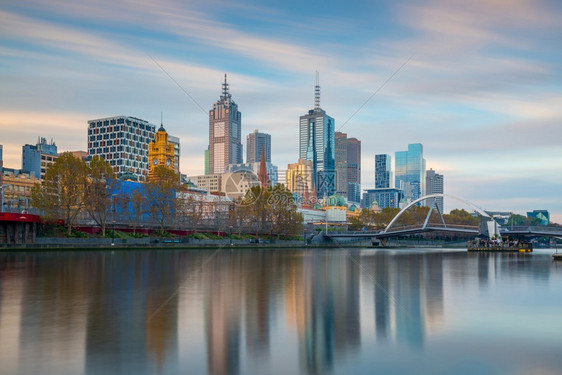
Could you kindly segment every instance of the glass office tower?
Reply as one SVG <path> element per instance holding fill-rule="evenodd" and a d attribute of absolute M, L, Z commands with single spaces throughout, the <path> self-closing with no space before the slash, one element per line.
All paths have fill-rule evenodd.
<path fill-rule="evenodd" d="M 423 145 L 419 143 L 414 144 L 408 144 L 408 151 L 399 151 L 395 153 L 395 187 L 404 191 L 404 197 L 410 201 L 412 201 L 421 197 L 426 194 L 425 193 L 426 163 L 423 157 Z"/>
<path fill-rule="evenodd" d="M 327 114 L 324 110 L 320 108 L 320 87 L 317 82 L 315 89 L 315 108 L 308 111 L 308 113 L 300 117 L 299 128 L 299 159 L 310 160 L 313 165 L 313 182 L 318 198 L 326 197 L 334 194 L 336 189 L 335 172 L 335 120 Z"/>

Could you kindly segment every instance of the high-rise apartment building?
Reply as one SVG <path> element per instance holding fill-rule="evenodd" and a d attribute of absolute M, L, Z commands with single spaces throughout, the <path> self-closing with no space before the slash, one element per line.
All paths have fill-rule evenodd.
<path fill-rule="evenodd" d="M 391 167 L 391 156 L 387 154 L 376 154 L 375 157 L 375 188 L 379 189 L 386 188 L 392 188 L 393 182 L 393 175 Z"/>
<path fill-rule="evenodd" d="M 436 173 L 432 168 L 426 172 L 426 195 L 438 193 L 444 193 L 444 179 L 442 174 Z M 443 197 L 438 197 L 436 198 L 432 198 L 432 200 L 427 202 L 427 206 L 433 206 L 433 201 L 435 201 L 440 212 L 443 213 L 444 206 L 443 201 Z"/>
<path fill-rule="evenodd" d="M 412 201 L 425 195 L 426 162 L 423 156 L 423 145 L 419 143 L 414 144 L 408 144 L 408 151 L 399 151 L 395 153 L 395 187 L 404 191 L 404 197 L 408 200 Z"/>
<path fill-rule="evenodd" d="M 148 147 L 150 143 L 154 138 L 156 126 L 144 120 L 128 116 L 117 116 L 113 117 L 103 118 L 88 121 L 88 153 L 89 157 L 97 156 L 101 157 L 111 165 L 118 177 L 126 175 L 133 177 L 139 181 L 147 179 L 148 173 Z"/>
<path fill-rule="evenodd" d="M 347 138 L 347 182 L 348 186 L 347 190 L 348 192 L 347 197 L 348 201 L 360 203 L 361 199 L 361 141 L 355 138 Z"/>
<path fill-rule="evenodd" d="M 213 104 L 213 108 L 209 112 L 209 174 L 224 173 L 228 165 L 242 163 L 241 124 L 241 114 L 238 110 L 237 104 L 232 100 L 226 75 L 225 73 L 225 80 L 222 86 L 222 94 L 217 102 Z"/>
<path fill-rule="evenodd" d="M 347 149 L 347 134 L 340 132 L 335 132 L 335 160 L 336 182 L 336 194 L 347 197 L 348 188 L 347 163 L 348 152 Z"/>
<path fill-rule="evenodd" d="M 58 157 L 57 147 L 53 140 L 48 144 L 45 138 L 40 137 L 36 145 L 31 145 L 27 144 L 22 147 L 22 170 L 34 173 L 36 177 L 42 180 L 48 167 L 54 163 Z"/>
<path fill-rule="evenodd" d="M 271 134 L 261 133 L 257 130 L 253 130 L 255 131 L 247 136 L 247 145 L 246 149 L 247 153 L 246 163 L 257 163 L 261 162 L 262 150 L 264 154 L 266 162 L 271 163 Z"/>
<path fill-rule="evenodd" d="M 319 198 L 331 196 L 336 191 L 335 170 L 335 120 L 327 114 L 320 106 L 320 88 L 317 75 L 317 83 L 315 87 L 315 107 L 306 114 L 300 117 L 299 128 L 299 159 L 308 160 L 312 162 L 313 170 L 313 185 Z"/>

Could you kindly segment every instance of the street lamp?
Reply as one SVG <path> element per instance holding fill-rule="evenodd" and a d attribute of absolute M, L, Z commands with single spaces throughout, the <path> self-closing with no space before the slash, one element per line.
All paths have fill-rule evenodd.
<path fill-rule="evenodd" d="M 23 221 L 27 218 L 24 216 L 20 216 L 19 218 L 22 222 L 22 245 L 25 244 L 25 221 Z"/>
<path fill-rule="evenodd" d="M 114 238 L 115 224 L 115 220 L 112 220 L 112 237 L 111 246 L 114 246 Z"/>

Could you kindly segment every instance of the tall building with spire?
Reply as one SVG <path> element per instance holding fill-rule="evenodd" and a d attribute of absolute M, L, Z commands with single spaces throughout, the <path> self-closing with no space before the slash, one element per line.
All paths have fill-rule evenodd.
<path fill-rule="evenodd" d="M 335 120 L 327 114 L 320 106 L 320 94 L 319 77 L 317 72 L 315 91 L 315 104 L 314 109 L 309 110 L 307 114 L 300 116 L 299 127 L 299 159 L 307 160 L 312 162 L 313 172 L 313 185 L 318 198 L 326 197 L 334 194 L 336 190 L 335 167 Z"/>
<path fill-rule="evenodd" d="M 241 124 L 241 114 L 238 110 L 237 104 L 233 101 L 229 92 L 229 84 L 225 73 L 225 79 L 222 85 L 222 94 L 217 102 L 213 104 L 213 108 L 209 112 L 209 174 L 225 173 L 228 165 L 242 163 Z"/>

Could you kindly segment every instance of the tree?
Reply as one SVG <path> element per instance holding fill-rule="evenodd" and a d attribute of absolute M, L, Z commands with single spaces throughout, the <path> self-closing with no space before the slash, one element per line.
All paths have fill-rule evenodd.
<path fill-rule="evenodd" d="M 43 211 L 45 217 L 53 219 L 63 219 L 67 228 L 67 233 L 70 235 L 73 226 L 84 205 L 84 196 L 86 189 L 86 180 L 88 173 L 88 168 L 86 164 L 83 160 L 76 158 L 70 153 L 62 153 L 57 159 L 47 170 L 42 184 L 36 184 L 32 190 L 32 202 L 33 206 Z"/>
<path fill-rule="evenodd" d="M 98 156 L 94 156 L 90 161 L 88 169 L 88 175 L 84 199 L 84 208 L 92 220 L 94 220 L 101 230 L 101 235 L 105 236 L 107 222 L 115 208 L 115 202 L 112 193 L 112 187 L 116 177 L 110 164 L 102 158 Z"/>
<path fill-rule="evenodd" d="M 153 177 L 146 186 L 146 190 L 147 206 L 152 218 L 159 225 L 160 232 L 164 232 L 164 228 L 170 223 L 177 211 L 177 204 L 176 193 L 180 188 L 179 176 L 171 169 L 159 165 L 154 168 Z"/>

